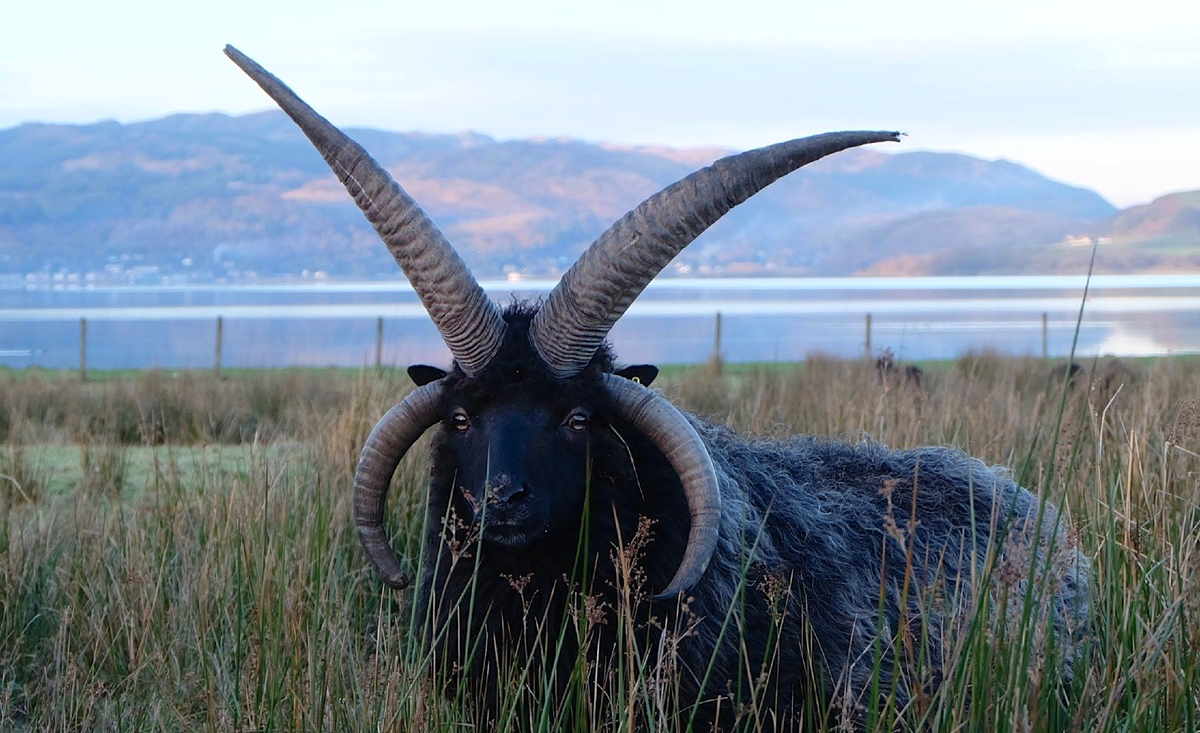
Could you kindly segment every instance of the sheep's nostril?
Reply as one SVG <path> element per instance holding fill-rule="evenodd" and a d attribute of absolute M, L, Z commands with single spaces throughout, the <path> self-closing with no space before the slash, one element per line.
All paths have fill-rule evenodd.
<path fill-rule="evenodd" d="M 489 492 L 488 498 L 491 503 L 508 505 L 520 503 L 527 497 L 528 493 L 527 487 L 523 484 L 513 483 L 511 482 L 492 488 Z"/>

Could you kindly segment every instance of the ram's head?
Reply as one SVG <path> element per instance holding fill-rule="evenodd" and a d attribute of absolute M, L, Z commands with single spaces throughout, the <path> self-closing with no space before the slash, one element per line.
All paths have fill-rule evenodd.
<path fill-rule="evenodd" d="M 860 145 L 899 139 L 895 132 L 835 132 L 795 140 L 724 158 L 655 194 L 609 228 L 581 256 L 539 308 L 502 311 L 487 296 L 446 239 L 411 198 L 364 149 L 315 112 L 280 81 L 231 46 L 225 52 L 279 104 L 316 147 L 386 244 L 437 326 L 455 361 L 448 371 L 422 366 L 409 370 L 419 386 L 380 420 L 364 447 L 356 476 L 354 504 L 357 529 L 370 559 L 387 584 L 400 589 L 408 584 L 383 527 L 384 505 L 391 478 L 403 455 L 425 431 L 440 424 L 455 468 L 455 488 L 475 521 L 484 521 L 483 540 L 519 548 L 577 515 L 586 489 L 589 446 L 616 422 L 648 439 L 674 468 L 686 499 L 690 521 L 687 546 L 674 577 L 659 597 L 672 597 L 692 586 L 702 575 L 716 545 L 721 500 L 713 462 L 692 424 L 670 403 L 646 387 L 657 371 L 647 366 L 617 371 L 604 344 L 607 333 L 645 287 L 681 250 L 728 211 L 779 178 L 828 154 Z"/>

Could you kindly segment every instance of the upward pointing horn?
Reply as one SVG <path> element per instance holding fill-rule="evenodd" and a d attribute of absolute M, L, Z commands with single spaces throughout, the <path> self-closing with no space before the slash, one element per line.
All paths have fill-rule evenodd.
<path fill-rule="evenodd" d="M 723 158 L 662 190 L 625 215 L 598 238 L 564 276 L 533 319 L 528 336 L 532 345 L 556 377 L 568 377 L 583 371 L 609 331 L 651 280 L 683 249 L 724 214 L 781 177 L 813 161 L 842 150 L 870 143 L 899 140 L 897 132 L 835 132 L 794 140 Z"/>
<path fill-rule="evenodd" d="M 479 285 L 451 245 L 415 202 L 363 148 L 318 114 L 278 79 L 232 46 L 226 46 L 225 53 L 270 96 L 301 129 L 320 153 L 375 229 L 407 277 L 460 367 L 470 376 L 480 372 L 500 348 L 506 326 L 499 310 Z"/>

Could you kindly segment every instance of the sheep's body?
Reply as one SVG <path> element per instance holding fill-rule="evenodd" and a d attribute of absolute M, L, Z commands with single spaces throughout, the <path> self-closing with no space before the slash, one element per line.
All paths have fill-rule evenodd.
<path fill-rule="evenodd" d="M 875 639 L 882 628 L 889 650 L 893 634 L 907 624 L 919 648 L 922 626 L 928 637 L 931 670 L 939 670 L 943 648 L 965 614 L 972 614 L 971 580 L 981 576 L 991 548 L 1001 555 L 1007 581 L 1022 589 L 1034 556 L 1046 559 L 1045 548 L 1052 548 L 1050 588 L 1055 627 L 1069 661 L 1071 642 L 1079 638 L 1087 611 L 1087 560 L 1071 546 L 1052 506 L 1044 505 L 1039 532 L 1035 530 L 1040 502 L 1003 472 L 951 448 L 931 447 L 895 451 L 875 442 L 853 444 L 801 435 L 784 440 L 746 440 L 729 430 L 696 421 L 717 465 L 723 493 L 722 541 L 709 569 L 694 592 L 706 632 L 697 638 L 693 655 L 704 658 L 735 588 L 743 557 L 740 535 L 744 527 L 765 527 L 752 554 L 754 563 L 774 576 L 790 578 L 788 613 L 794 636 L 809 635 L 822 659 L 806 660 L 824 689 L 862 695 L 874 668 Z M 886 588 L 883 620 L 878 616 L 881 587 Z M 784 679 L 797 679 L 797 671 L 783 674 Z M 893 666 L 884 660 L 885 677 Z M 731 649 L 721 659 L 732 661 Z"/>
<path fill-rule="evenodd" d="M 861 696 L 869 686 L 880 629 L 884 635 L 883 694 L 891 692 L 891 650 L 896 631 L 905 625 L 918 648 L 926 636 L 925 687 L 938 684 L 943 647 L 970 612 L 971 582 L 982 573 L 990 548 L 1052 548 L 1055 628 L 1068 646 L 1086 613 L 1087 561 L 1068 546 L 1053 507 L 1045 506 L 1040 535 L 1032 529 L 1039 502 L 1002 472 L 949 447 L 894 451 L 871 441 L 855 445 L 811 437 L 747 440 L 728 429 L 690 417 L 713 458 L 721 486 L 720 544 L 684 613 L 673 604 L 638 604 L 634 616 L 644 625 L 643 649 L 658 650 L 662 627 L 672 629 L 679 702 L 685 707 L 700 700 L 700 720 L 718 717 L 726 725 L 740 692 L 742 703 L 763 670 L 770 671 L 769 686 L 759 691 L 774 716 L 788 717 L 818 690 Z M 546 538 L 541 544 L 518 549 L 485 547 L 481 557 L 451 553 L 440 525 L 454 501 L 452 467 L 439 457 L 444 434 L 435 439 L 428 542 L 441 552 L 426 554 L 418 603 L 435 621 L 426 628 L 442 681 L 459 680 L 457 671 L 466 668 L 490 714 L 496 713 L 496 679 L 509 681 L 529 661 L 533 680 L 557 658 L 560 681 L 576 660 L 577 641 L 570 630 L 558 649 L 559 632 L 568 616 L 564 579 L 573 572 L 577 534 Z M 596 605 L 588 648 L 592 659 L 603 662 L 614 651 L 616 627 L 607 611 L 620 606 L 612 547 L 635 536 L 639 515 L 653 518 L 653 539 L 643 554 L 643 590 L 662 588 L 678 564 L 687 536 L 687 516 L 677 477 L 649 442 L 626 434 L 628 444 L 596 443 L 589 554 Z M 468 666 L 465 652 L 481 630 L 488 640 Z M 910 680 L 897 685 L 900 700 L 909 692 Z M 885 590 L 882 620 L 879 616 L 881 584 Z M 461 544 L 464 530 L 451 534 Z M 652 615 L 663 623 L 644 624 Z"/>

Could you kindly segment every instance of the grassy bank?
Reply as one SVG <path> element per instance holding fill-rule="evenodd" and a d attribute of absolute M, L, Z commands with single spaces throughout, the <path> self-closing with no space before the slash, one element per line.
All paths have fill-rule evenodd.
<path fill-rule="evenodd" d="M 445 730 L 472 719 L 468 703 L 429 689 L 420 671 L 423 658 L 409 627 L 408 594 L 386 591 L 367 569 L 349 518 L 351 478 L 358 450 L 375 420 L 410 388 L 400 371 L 289 370 L 234 373 L 219 381 L 204 373 L 121 374 L 80 385 L 68 375 L 0 372 L 0 730 Z M 1134 363 L 1123 378 L 1064 390 L 1043 362 L 982 355 L 930 367 L 923 391 L 898 382 L 883 385 L 870 365 L 814 358 L 799 368 L 748 364 L 718 375 L 704 368 L 666 370 L 660 386 L 680 405 L 746 432 L 773 435 L 806 432 L 859 440 L 864 434 L 895 447 L 945 443 L 1012 468 L 1018 480 L 1068 510 L 1069 531 L 1093 560 L 1093 639 L 1067 690 L 1054 683 L 1052 644 L 1032 614 L 976 622 L 956 640 L 943 688 L 912 703 L 869 711 L 873 729 L 1173 731 L 1200 730 L 1200 360 L 1170 359 Z M 593 686 L 569 715 L 617 731 L 636 716 L 653 728 L 663 701 L 651 667 L 637 669 L 623 685 Z M 418 556 L 423 450 L 417 449 L 398 475 L 391 526 L 406 560 Z M 817 727 L 844 724 L 847 701 L 834 694 L 818 702 Z M 514 729 L 553 729 L 563 710 L 511 722 Z M 747 728 L 788 729 L 760 710 L 746 711 Z"/>

